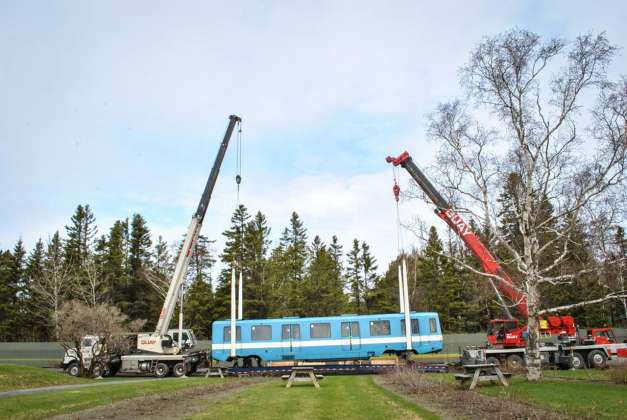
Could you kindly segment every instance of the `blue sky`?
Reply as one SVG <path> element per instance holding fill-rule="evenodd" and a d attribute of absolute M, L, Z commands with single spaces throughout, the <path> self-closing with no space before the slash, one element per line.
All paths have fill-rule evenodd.
<path fill-rule="evenodd" d="M 627 9 L 623 2 L 532 1 L 344 2 L 224 2 L 92 1 L 2 1 L 0 5 L 0 249 L 11 247 L 20 236 L 30 248 L 39 236 L 45 238 L 66 225 L 77 203 L 91 204 L 102 234 L 114 220 L 139 212 L 146 217 L 153 232 L 173 241 L 182 235 L 198 201 L 229 117 L 234 112 L 243 118 L 243 170 L 242 201 L 251 211 L 261 210 L 268 216 L 275 240 L 295 210 L 300 213 L 311 236 L 318 234 L 326 241 L 335 233 L 347 247 L 354 236 L 370 243 L 383 270 L 396 252 L 392 174 L 383 157 L 408 149 L 422 166 L 433 163 L 435 147 L 424 140 L 425 117 L 438 103 L 461 95 L 456 73 L 480 38 L 515 27 L 570 39 L 583 32 L 605 30 L 610 41 L 625 48 Z M 235 148 L 230 148 L 202 232 L 221 243 L 220 233 L 227 227 L 235 202 Z M 402 216 L 422 215 L 430 221 L 430 209 L 419 202 L 403 203 Z M 623 49 L 611 67 L 612 75 L 625 73 L 627 58 Z"/>

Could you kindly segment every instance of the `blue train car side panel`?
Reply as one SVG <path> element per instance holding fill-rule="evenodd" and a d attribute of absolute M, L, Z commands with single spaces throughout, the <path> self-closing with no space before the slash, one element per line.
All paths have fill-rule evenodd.
<path fill-rule="evenodd" d="M 236 357 L 257 357 L 264 361 L 297 360 L 309 360 L 313 361 L 326 360 L 363 359 L 384 354 L 407 351 L 404 313 L 360 315 L 348 315 L 325 317 L 242 320 L 237 321 L 237 339 L 235 345 Z M 444 346 L 438 314 L 431 312 L 411 312 L 412 350 L 419 354 L 440 352 Z M 232 360 L 231 353 L 230 321 L 215 321 L 212 327 L 212 357 L 219 361 Z"/>

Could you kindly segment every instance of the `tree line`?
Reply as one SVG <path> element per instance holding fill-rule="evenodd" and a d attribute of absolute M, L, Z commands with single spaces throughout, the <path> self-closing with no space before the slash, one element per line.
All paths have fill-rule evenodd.
<path fill-rule="evenodd" d="M 466 269 L 465 265 L 481 267 L 450 231 L 443 238 L 434 226 L 429 229 L 422 249 L 412 249 L 397 258 L 380 274 L 377 261 L 366 242 L 354 239 L 346 251 L 335 234 L 327 243 L 315 234 L 312 239 L 299 215 L 294 212 L 274 247 L 266 216 L 260 210 L 252 215 L 243 204 L 233 212 L 230 227 L 223 232 L 225 239 L 224 249 L 216 256 L 212 246 L 214 242 L 201 235 L 194 248 L 185 284 L 184 309 L 186 327 L 191 328 L 201 337 L 210 337 L 211 321 L 230 317 L 231 266 L 242 270 L 244 281 L 244 318 L 258 319 L 288 316 L 323 316 L 350 313 L 359 314 L 397 312 L 399 308 L 397 272 L 402 256 L 407 262 L 410 306 L 413 310 L 438 312 L 445 332 L 475 332 L 483 330 L 489 319 L 504 317 L 493 290 L 485 278 Z M 59 313 L 64 303 L 76 298 L 93 307 L 106 303 L 114 305 L 130 320 L 146 320 L 144 331 L 154 328 L 182 241 L 169 244 L 159 235 L 154 241 L 146 220 L 139 214 L 114 222 L 108 233 L 99 236 L 95 217 L 89 205 L 78 205 L 62 235 L 58 230 L 46 241 L 38 240 L 29 252 L 20 239 L 11 250 L 0 251 L 0 339 L 4 341 L 26 341 L 55 340 L 59 325 Z M 622 280 L 622 273 L 597 271 L 594 275 L 580 276 L 567 287 L 546 287 L 542 295 L 545 305 L 550 306 L 606 293 L 608 279 Z M 572 311 L 581 325 L 602 325 L 623 320 L 625 315 L 621 302 L 613 301 L 602 304 L 579 308 Z M 500 199 L 504 209 L 501 216 L 502 228 L 515 235 L 517 231 L 508 210 L 513 186 L 511 182 L 505 187 Z M 570 264 L 589 265 L 596 263 L 594 255 L 583 245 L 570 257 Z M 618 227 L 615 234 L 615 251 L 626 255 L 627 245 L 622 228 Z M 212 279 L 212 271 L 219 257 L 224 268 Z M 484 235 L 481 228 L 471 223 L 480 236 Z M 497 254 L 506 255 L 506 249 L 499 249 Z"/>

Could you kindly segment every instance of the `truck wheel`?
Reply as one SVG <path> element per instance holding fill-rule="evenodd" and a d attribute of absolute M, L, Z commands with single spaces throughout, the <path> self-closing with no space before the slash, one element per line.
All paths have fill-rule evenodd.
<path fill-rule="evenodd" d="M 80 367 L 78 363 L 76 362 L 71 362 L 66 369 L 67 374 L 72 375 L 70 376 L 78 377 L 80 374 Z"/>
<path fill-rule="evenodd" d="M 513 354 L 508 356 L 506 360 L 506 364 L 509 370 L 512 371 L 517 371 L 522 369 L 524 364 L 524 361 L 522 357 L 516 354 Z"/>
<path fill-rule="evenodd" d="M 496 366 L 500 366 L 500 364 L 501 364 L 499 359 L 493 356 L 491 356 L 486 359 L 486 363 L 490 364 L 494 364 Z"/>
<path fill-rule="evenodd" d="M 186 372 L 185 365 L 184 363 L 178 363 L 174 365 L 173 370 L 173 375 L 176 377 L 180 377 L 184 376 Z"/>
<path fill-rule="evenodd" d="M 581 369 L 585 367 L 585 360 L 582 354 L 578 353 L 573 353 L 572 366 L 575 369 Z"/>
<path fill-rule="evenodd" d="M 606 367 L 607 363 L 607 357 L 602 351 L 598 350 L 594 350 L 589 353 L 587 358 L 589 367 L 593 368 L 602 369 Z"/>
<path fill-rule="evenodd" d="M 97 363 L 94 367 L 92 373 L 95 378 L 103 377 L 106 376 L 106 371 L 103 366 L 99 363 Z"/>
<path fill-rule="evenodd" d="M 155 367 L 155 374 L 158 378 L 162 378 L 166 377 L 169 373 L 169 367 L 167 364 L 163 363 L 157 363 Z"/>

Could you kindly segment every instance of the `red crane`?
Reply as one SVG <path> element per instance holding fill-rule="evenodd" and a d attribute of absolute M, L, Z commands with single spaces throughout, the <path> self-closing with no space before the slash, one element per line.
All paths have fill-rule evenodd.
<path fill-rule="evenodd" d="M 497 280 L 495 286 L 498 290 L 506 296 L 525 318 L 529 318 L 525 295 L 518 290 L 509 275 L 463 219 L 459 213 L 444 199 L 425 175 L 416 165 L 407 151 L 396 157 L 387 156 L 386 162 L 405 168 L 410 175 L 416 182 L 436 207 L 435 213 L 452 228 L 480 262 L 485 272 L 492 275 Z M 525 345 L 525 327 L 519 324 L 518 320 L 513 319 L 506 308 L 509 319 L 499 319 L 491 320 L 488 329 L 488 340 L 493 345 L 501 345 L 507 347 L 519 347 Z M 546 320 L 541 320 L 541 330 L 546 333 L 568 335 L 566 336 L 576 338 L 576 326 L 572 316 L 551 316 Z"/>

